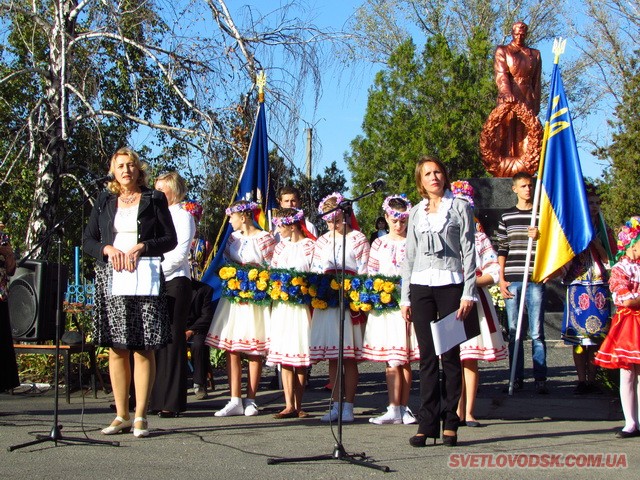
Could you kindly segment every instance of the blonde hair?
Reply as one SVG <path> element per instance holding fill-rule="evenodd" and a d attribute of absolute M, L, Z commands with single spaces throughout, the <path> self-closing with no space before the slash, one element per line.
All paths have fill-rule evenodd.
<path fill-rule="evenodd" d="M 110 163 L 109 173 L 115 175 L 115 161 L 117 157 L 123 155 L 129 157 L 129 159 L 133 161 L 139 173 L 137 184 L 140 187 L 146 187 L 148 182 L 147 173 L 147 164 L 141 161 L 138 154 L 132 149 L 128 147 L 122 147 L 115 152 L 111 158 Z M 118 181 L 115 179 L 107 183 L 107 187 L 109 191 L 115 194 L 120 194 L 121 190 L 121 187 Z"/>
<path fill-rule="evenodd" d="M 159 175 L 156 180 L 156 184 L 159 181 L 164 181 L 171 190 L 175 196 L 176 203 L 181 202 L 186 196 L 188 190 L 186 182 L 177 172 L 173 171 Z"/>

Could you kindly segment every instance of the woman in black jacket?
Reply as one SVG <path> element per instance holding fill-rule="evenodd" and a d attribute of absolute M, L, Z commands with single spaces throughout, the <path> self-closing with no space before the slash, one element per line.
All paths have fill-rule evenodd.
<path fill-rule="evenodd" d="M 116 418 L 102 433 L 108 435 L 130 431 L 133 426 L 135 437 L 143 437 L 149 435 L 146 416 L 149 397 L 155 377 L 155 350 L 161 348 L 171 341 L 171 335 L 165 295 L 164 278 L 160 270 L 160 261 L 164 253 L 173 249 L 178 242 L 165 195 L 147 187 L 145 168 L 135 151 L 122 147 L 112 157 L 109 171 L 115 177 L 108 185 L 108 190 L 100 194 L 94 206 L 84 233 L 84 251 L 97 259 L 95 284 L 94 341 L 101 346 L 109 347 L 109 371 L 116 407 Z M 156 268 L 159 274 L 159 290 L 157 294 L 112 294 L 112 287 L 117 288 L 119 280 L 114 280 L 114 273 L 137 271 L 141 259 L 150 265 L 150 273 Z M 135 419 L 131 421 L 128 408 L 129 388 L 131 381 L 130 355 L 132 350 L 134 361 L 134 381 L 136 397 Z M 141 257 L 158 257 L 155 260 Z M 130 284 L 135 288 L 140 282 Z"/>

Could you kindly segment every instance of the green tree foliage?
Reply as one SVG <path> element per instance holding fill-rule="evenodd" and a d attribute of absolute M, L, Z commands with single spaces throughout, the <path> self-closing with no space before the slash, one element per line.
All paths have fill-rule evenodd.
<path fill-rule="evenodd" d="M 619 226 L 632 215 L 640 215 L 640 119 L 637 114 L 640 107 L 640 51 L 637 51 L 630 65 L 629 73 L 625 76 L 624 89 L 621 102 L 616 109 L 616 120 L 609 123 L 615 130 L 612 140 L 612 144 L 607 148 L 598 151 L 600 158 L 610 158 L 611 168 L 605 173 L 605 180 L 610 186 L 603 193 L 603 202 L 602 207 L 605 217 L 610 225 Z"/>
<path fill-rule="evenodd" d="M 407 40 L 391 55 L 387 68 L 378 73 L 369 94 L 368 103 L 363 125 L 364 134 L 352 140 L 350 153 L 345 156 L 352 175 L 354 192 L 362 192 L 366 185 L 377 178 L 386 179 L 388 193 L 406 193 L 413 201 L 418 200 L 415 186 L 414 167 L 419 157 L 426 154 L 438 156 L 448 166 L 452 179 L 485 176 L 478 149 L 479 136 L 484 122 L 495 104 L 496 91 L 493 79 L 492 48 L 485 36 L 479 32 L 470 39 L 466 52 L 456 51 L 442 35 L 436 35 L 428 40 L 422 53 L 418 54 L 413 41 Z M 359 205 L 359 217 L 363 226 L 371 226 L 379 213 L 382 200 L 378 194 L 363 200 Z"/>

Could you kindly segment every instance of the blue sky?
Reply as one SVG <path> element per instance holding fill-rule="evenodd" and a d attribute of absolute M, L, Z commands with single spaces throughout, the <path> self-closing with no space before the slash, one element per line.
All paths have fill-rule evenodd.
<path fill-rule="evenodd" d="M 355 71 L 328 71 L 323 79 L 323 94 L 317 110 L 314 112 L 309 104 L 303 115 L 307 124 L 313 125 L 315 138 L 321 145 L 320 151 L 314 151 L 313 175 L 319 174 L 334 160 L 349 178 L 343 157 L 353 139 L 362 132 L 361 127 L 367 104 L 367 92 L 372 83 L 379 66 L 370 67 L 364 65 L 355 67 Z M 363 0 L 309 0 L 312 11 L 311 16 L 318 27 L 330 27 L 335 30 L 343 29 L 345 24 Z M 588 177 L 600 177 L 604 164 L 589 154 L 589 145 L 578 145 L 583 172 Z M 536 45 L 541 51 L 543 62 L 543 75 L 546 82 L 550 81 L 553 62 L 551 44 Z M 305 129 L 307 125 L 301 125 L 300 130 L 300 138 L 297 144 L 294 162 L 298 168 L 305 169 Z M 604 131 L 607 126 L 601 114 L 589 120 L 589 129 Z M 565 56 L 569 57 L 575 51 L 569 39 Z M 265 13 L 267 9 L 264 2 L 248 2 L 256 5 Z M 542 104 L 541 114 L 546 114 L 547 104 Z M 423 40 L 416 39 L 418 44 Z"/>

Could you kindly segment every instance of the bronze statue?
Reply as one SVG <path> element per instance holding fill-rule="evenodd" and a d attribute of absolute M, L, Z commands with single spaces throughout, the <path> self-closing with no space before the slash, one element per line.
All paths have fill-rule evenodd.
<path fill-rule="evenodd" d="M 498 177 L 511 177 L 516 173 L 524 170 L 531 174 L 536 173 L 539 160 L 543 130 L 536 116 L 540 109 L 541 71 L 541 59 L 539 50 L 527 47 L 525 43 L 528 27 L 524 22 L 516 22 L 512 28 L 512 41 L 507 45 L 498 46 L 495 53 L 494 70 L 498 93 L 497 106 L 486 121 L 481 135 L 480 148 L 484 164 L 489 172 Z"/>

